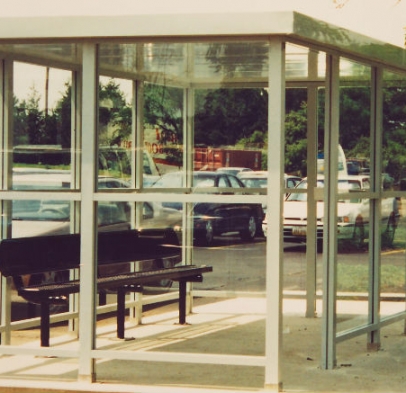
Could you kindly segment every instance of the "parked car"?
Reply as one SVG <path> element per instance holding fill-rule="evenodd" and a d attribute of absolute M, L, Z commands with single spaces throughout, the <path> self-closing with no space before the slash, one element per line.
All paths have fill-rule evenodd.
<path fill-rule="evenodd" d="M 339 200 L 337 208 L 337 240 L 350 242 L 359 249 L 363 246 L 365 238 L 367 238 L 369 229 L 369 211 L 370 206 L 368 198 L 354 198 Z M 284 241 L 289 242 L 305 242 L 307 234 L 307 194 L 291 192 L 287 197 L 284 203 L 283 222 L 283 233 Z M 386 198 L 382 200 L 381 216 L 382 222 L 383 241 L 387 245 L 392 245 L 399 218 L 399 211 L 396 198 Z M 369 176 L 353 176 L 349 175 L 338 179 L 338 191 L 343 193 L 352 192 L 360 192 L 370 190 Z M 323 236 L 323 229 L 324 203 L 318 200 L 316 207 L 317 217 L 317 241 L 321 247 Z M 297 189 L 307 189 L 307 179 L 305 179 L 297 185 Z M 317 187 L 324 187 L 324 178 L 320 176 L 317 180 Z M 265 235 L 269 216 L 265 218 L 263 225 Z"/>
<path fill-rule="evenodd" d="M 248 172 L 252 172 L 254 171 L 250 168 L 242 167 L 220 167 L 216 169 L 216 171 L 231 174 L 237 176 L 241 174 L 242 173 Z"/>
<path fill-rule="evenodd" d="M 198 244 L 207 245 L 212 244 L 214 236 L 230 232 L 239 232 L 241 239 L 248 241 L 253 240 L 255 236 L 263 234 L 261 225 L 263 218 L 262 208 L 260 204 L 244 203 L 213 203 L 199 202 L 194 204 L 192 213 L 194 222 L 194 239 Z M 194 171 L 192 189 L 201 193 L 202 189 L 219 187 L 230 189 L 229 194 L 239 193 L 243 193 L 245 186 L 236 176 L 219 171 L 211 172 L 207 171 Z M 153 188 L 180 188 L 184 186 L 182 172 L 172 172 L 166 174 L 158 181 L 153 185 Z M 162 205 L 178 209 L 182 209 L 182 203 L 168 203 Z"/>
<path fill-rule="evenodd" d="M 249 188 L 266 188 L 268 183 L 268 171 L 252 171 L 250 172 L 246 172 L 240 173 L 238 177 L 245 186 Z M 303 179 L 296 176 L 284 174 L 285 188 L 293 188 Z M 261 204 L 263 209 L 265 215 L 266 214 L 267 206 L 266 204 Z"/>
<path fill-rule="evenodd" d="M 266 188 L 268 180 L 268 171 L 248 171 L 239 173 L 238 178 L 243 182 L 246 187 L 255 188 Z M 293 188 L 303 179 L 297 176 L 285 174 L 284 176 L 285 188 Z"/>

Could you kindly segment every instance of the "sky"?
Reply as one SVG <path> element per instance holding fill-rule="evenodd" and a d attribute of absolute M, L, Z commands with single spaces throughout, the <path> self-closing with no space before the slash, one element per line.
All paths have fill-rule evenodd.
<path fill-rule="evenodd" d="M 295 10 L 313 17 L 404 48 L 405 41 L 406 11 L 406 0 L 260 0 L 118 0 L 19 0 L 0 0 L 0 17 L 18 17 L 88 15 L 98 16 L 103 15 L 138 14 L 205 13 L 218 12 L 223 13 L 256 12 Z M 54 101 L 59 99 L 67 78 L 62 75 L 56 76 L 52 79 L 54 95 L 49 101 Z M 38 80 L 35 84 L 37 89 L 41 91 L 44 84 L 44 71 L 38 71 Z M 27 89 L 27 85 L 21 86 L 15 86 L 17 97 L 24 92 L 19 93 L 19 89 Z M 33 77 L 36 72 L 30 71 Z"/>

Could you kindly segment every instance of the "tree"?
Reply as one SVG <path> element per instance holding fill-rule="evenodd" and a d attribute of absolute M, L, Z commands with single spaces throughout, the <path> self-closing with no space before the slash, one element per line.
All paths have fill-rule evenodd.
<path fill-rule="evenodd" d="M 243 138 L 249 138 L 254 131 L 258 131 L 263 132 L 267 130 L 267 113 L 268 97 L 266 89 L 245 89 L 227 89 L 207 90 L 205 94 L 200 97 L 203 101 L 200 108 L 195 115 L 195 144 L 204 144 L 217 147 L 223 145 L 234 145 Z"/>
<path fill-rule="evenodd" d="M 172 135 L 181 143 L 183 140 L 183 89 L 161 85 L 146 83 L 144 89 L 144 120 L 146 124 L 157 126 L 162 130 L 162 139 L 161 141 L 164 145 L 168 140 L 172 139 Z"/>

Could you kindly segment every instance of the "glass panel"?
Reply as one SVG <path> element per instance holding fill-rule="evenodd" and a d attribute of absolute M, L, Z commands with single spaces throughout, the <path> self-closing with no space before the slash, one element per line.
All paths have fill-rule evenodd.
<path fill-rule="evenodd" d="M 131 106 L 132 98 L 132 84 L 129 80 L 115 79 L 101 77 L 99 85 L 99 122 L 98 126 L 99 148 L 98 156 L 99 174 L 99 188 L 129 188 L 131 179 L 131 150 L 132 110 Z"/>
<path fill-rule="evenodd" d="M 108 75 L 119 72 L 133 75 L 133 80 L 142 77 L 143 80 L 162 85 L 175 82 L 179 85 L 192 82 L 223 83 L 230 81 L 240 80 L 246 83 L 250 81 L 266 83 L 268 70 L 268 44 L 264 42 L 227 42 L 225 43 L 149 43 L 127 44 L 102 44 L 100 50 L 100 72 Z"/>
<path fill-rule="evenodd" d="M 160 175 L 168 172 L 180 170 L 183 166 L 183 127 L 184 105 L 183 98 L 184 94 L 183 89 L 162 85 L 147 83 L 144 86 L 144 128 L 143 135 L 144 145 L 143 154 L 144 176 L 144 187 L 150 187 L 159 179 Z"/>
<path fill-rule="evenodd" d="M 370 269 L 369 253 L 373 251 L 369 248 L 370 210 L 369 193 L 372 189 L 369 164 L 371 153 L 370 118 L 371 94 L 370 67 L 344 59 L 340 59 L 340 110 L 339 133 L 338 189 L 339 197 L 337 208 L 337 230 L 338 252 L 337 260 L 338 322 L 338 331 L 362 325 L 368 323 L 368 301 Z M 349 293 L 356 297 L 357 301 L 356 306 L 350 309 L 341 306 L 346 304 L 341 298 L 343 293 Z"/>
<path fill-rule="evenodd" d="M 71 162 L 71 75 L 69 71 L 23 63 L 15 63 L 14 70 L 14 94 L 15 98 L 14 107 L 13 158 L 13 189 L 50 189 L 71 188 L 70 172 Z"/>
<path fill-rule="evenodd" d="M 252 80 L 266 80 L 268 69 L 268 44 L 263 42 L 234 42 L 232 43 L 202 43 L 193 45 L 194 51 L 194 75 L 196 79 L 223 81 L 237 79 L 243 79 L 246 83 Z"/>
<path fill-rule="evenodd" d="M 48 44 L 40 44 L 30 43 L 28 44 L 6 44 L 0 45 L 1 50 L 7 53 L 14 53 L 18 55 L 23 55 L 25 59 L 32 57 L 36 62 L 49 64 L 56 61 L 65 63 L 66 67 L 70 68 L 77 67 L 81 64 L 82 57 L 81 44 L 66 43 Z"/>
<path fill-rule="evenodd" d="M 405 76 L 385 71 L 383 92 L 384 104 L 382 154 L 382 185 L 384 194 L 391 191 L 391 195 L 382 199 L 382 206 L 381 210 L 382 220 L 380 229 L 382 234 L 381 253 L 381 314 L 386 315 L 394 312 L 386 308 L 388 298 L 403 298 L 405 294 L 406 272 L 406 262 L 405 258 L 406 240 L 405 201 L 402 191 L 406 191 L 406 172 L 404 139 L 406 131 L 406 116 L 404 109 L 406 102 L 406 80 Z M 398 311 L 404 311 L 404 304 L 401 303 Z M 397 191 L 394 196 L 392 191 Z"/>
<path fill-rule="evenodd" d="M 32 236 L 55 235 L 66 234 L 70 232 L 70 202 L 62 200 L 14 200 L 12 203 L 12 238 Z"/>
<path fill-rule="evenodd" d="M 286 69 L 286 80 L 292 79 L 305 78 L 308 76 L 308 63 L 309 49 L 304 47 L 296 46 L 298 45 L 286 44 L 286 61 L 285 65 Z"/>

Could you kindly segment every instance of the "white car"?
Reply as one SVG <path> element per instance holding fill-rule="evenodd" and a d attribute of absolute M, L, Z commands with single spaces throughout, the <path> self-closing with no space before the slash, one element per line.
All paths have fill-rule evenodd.
<path fill-rule="evenodd" d="M 235 176 L 239 176 L 242 173 L 248 172 L 252 172 L 254 171 L 250 168 L 242 167 L 220 167 L 216 169 L 216 171 L 226 173 L 231 174 Z"/>
<path fill-rule="evenodd" d="M 238 177 L 245 186 L 249 188 L 266 188 L 268 183 L 268 171 L 249 171 L 245 172 L 239 172 Z M 285 174 L 284 179 L 285 188 L 293 188 L 303 179 L 297 176 Z M 267 208 L 267 204 L 262 204 L 264 214 L 266 214 Z"/>
<path fill-rule="evenodd" d="M 337 238 L 341 241 L 348 241 L 358 248 L 363 246 L 365 238 L 367 238 L 369 229 L 369 199 L 355 198 L 339 200 L 337 208 Z M 284 203 L 283 222 L 283 236 L 285 242 L 303 243 L 306 242 L 307 230 L 307 193 L 292 193 L 287 196 Z M 387 198 L 382 200 L 382 223 L 383 241 L 388 245 L 392 245 L 399 218 L 399 211 L 396 198 Z M 338 180 L 338 191 L 343 193 L 354 192 L 360 192 L 370 190 L 369 176 L 341 176 Z M 316 219 L 318 245 L 322 246 L 323 230 L 324 202 L 318 201 L 316 207 L 317 221 Z M 305 179 L 295 188 L 300 189 L 307 189 L 307 179 Z M 320 176 L 317 180 L 317 187 L 321 189 L 324 185 L 324 178 Z M 263 228 L 265 235 L 266 233 L 268 216 L 264 219 Z"/>

